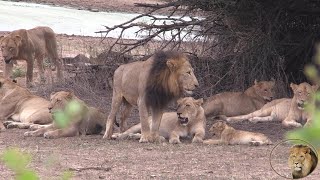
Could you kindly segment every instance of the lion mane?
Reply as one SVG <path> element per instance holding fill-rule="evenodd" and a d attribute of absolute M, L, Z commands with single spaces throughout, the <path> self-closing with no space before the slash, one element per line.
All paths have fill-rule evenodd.
<path fill-rule="evenodd" d="M 148 79 L 147 77 L 146 96 L 146 102 L 147 106 L 154 108 L 163 108 L 173 99 L 180 96 L 183 92 L 180 86 L 177 81 L 177 73 L 176 68 L 180 67 L 186 61 L 186 57 L 182 54 L 174 51 L 168 52 L 160 51 L 155 54 L 153 63 L 150 72 Z M 172 64 L 171 69 L 167 66 L 170 60 Z"/>
<path fill-rule="evenodd" d="M 288 159 L 288 163 L 292 171 L 293 180 L 294 179 L 296 179 L 305 177 L 313 172 L 317 165 L 318 159 L 315 153 L 310 147 L 305 145 L 299 144 L 300 145 L 295 145 L 291 147 L 290 151 L 290 155 Z"/>

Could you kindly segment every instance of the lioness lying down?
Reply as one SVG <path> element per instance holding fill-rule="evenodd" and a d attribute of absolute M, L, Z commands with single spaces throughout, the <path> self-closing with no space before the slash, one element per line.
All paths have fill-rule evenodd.
<path fill-rule="evenodd" d="M 206 116 L 217 116 L 221 115 L 228 116 L 234 116 L 246 114 L 250 113 L 261 108 L 265 104 L 273 99 L 274 94 L 273 90 L 275 83 L 272 79 L 272 81 L 261 81 L 259 82 L 255 81 L 253 86 L 249 87 L 245 92 L 225 92 L 217 94 L 213 96 L 206 100 L 203 106 Z"/>
<path fill-rule="evenodd" d="M 65 128 L 60 128 L 57 123 L 53 122 L 53 123 L 49 125 L 45 125 L 31 126 L 30 129 L 36 129 L 35 131 L 31 131 L 25 132 L 24 136 L 43 136 L 46 138 L 51 138 L 68 137 L 75 136 L 80 134 L 84 135 L 93 134 L 99 134 L 105 127 L 106 115 L 101 112 L 96 108 L 87 106 L 84 102 L 74 95 L 72 92 L 61 91 L 51 95 L 50 99 L 51 99 L 50 105 L 49 110 L 50 108 L 51 113 L 64 109 L 69 102 L 73 100 L 81 104 L 81 114 L 74 114 Z"/>
<path fill-rule="evenodd" d="M 213 133 L 213 135 L 217 135 L 220 139 L 212 139 L 206 140 L 205 139 L 204 144 L 216 144 L 216 145 L 220 144 L 233 145 L 240 144 L 261 145 L 265 145 L 272 144 L 271 140 L 263 134 L 261 133 L 256 133 L 247 131 L 237 130 L 232 127 L 227 125 L 226 122 L 222 121 L 217 121 L 219 122 L 214 123 L 210 129 L 209 128 L 209 132 Z"/>
<path fill-rule="evenodd" d="M 201 106 L 204 100 L 200 99 L 196 100 L 191 97 L 187 97 L 177 100 L 178 106 L 177 112 L 168 112 L 163 114 L 160 126 L 160 136 L 169 139 L 169 143 L 181 143 L 179 139 L 181 137 L 186 137 L 190 135 L 194 136 L 192 142 L 195 143 L 202 142 L 205 135 L 205 125 L 206 121 L 203 108 Z M 141 125 L 140 123 L 128 129 L 128 130 L 123 133 L 115 133 L 112 137 L 116 139 L 122 139 L 130 137 L 136 139 L 140 138 L 141 135 L 137 133 L 141 132 Z M 150 127 L 152 123 L 152 119 L 150 116 L 149 119 Z"/>
<path fill-rule="evenodd" d="M 305 103 L 307 103 L 311 97 L 310 94 L 314 93 L 318 88 L 318 86 L 312 86 L 305 82 L 298 85 L 291 83 L 290 86 L 295 94 L 292 99 L 285 98 L 277 100 L 270 102 L 272 104 L 267 104 L 261 109 L 246 115 L 232 117 L 228 117 L 227 120 L 229 122 L 237 122 L 248 119 L 251 122 L 276 121 L 274 120 L 282 121 L 282 124 L 287 127 L 291 126 L 296 127 L 302 127 L 301 123 L 296 121 L 307 121 L 307 125 L 311 119 L 310 115 L 303 111 Z"/>
<path fill-rule="evenodd" d="M 21 128 L 28 128 L 32 124 L 47 124 L 52 122 L 52 117 L 48 109 L 50 102 L 45 99 L 38 96 L 33 95 L 26 89 L 19 86 L 15 83 L 0 76 L 0 131 L 5 129 L 3 123 L 4 121 L 7 128 L 12 128 L 16 127 Z"/>

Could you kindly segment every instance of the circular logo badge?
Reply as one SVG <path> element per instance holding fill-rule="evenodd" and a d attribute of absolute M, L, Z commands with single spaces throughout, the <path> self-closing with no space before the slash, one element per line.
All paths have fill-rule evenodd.
<path fill-rule="evenodd" d="M 305 141 L 297 139 L 290 139 L 279 142 L 275 145 L 271 151 L 269 158 L 271 167 L 275 173 L 284 178 L 291 179 L 297 179 L 305 177 L 312 173 L 316 167 L 318 162 L 318 155 L 316 149 L 309 143 Z"/>

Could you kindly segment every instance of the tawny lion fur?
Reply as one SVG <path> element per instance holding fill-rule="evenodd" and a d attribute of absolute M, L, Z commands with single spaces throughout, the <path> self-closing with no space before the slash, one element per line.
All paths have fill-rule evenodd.
<path fill-rule="evenodd" d="M 140 142 L 151 142 L 160 141 L 159 128 L 164 108 L 166 107 L 168 103 L 185 93 L 191 93 L 198 86 L 198 82 L 194 74 L 192 66 L 184 54 L 176 52 L 161 52 L 163 51 L 157 53 L 146 61 L 140 61 L 122 65 L 115 71 L 114 76 L 113 98 L 112 99 L 111 111 L 108 117 L 104 138 L 111 139 L 116 113 L 117 113 L 122 102 L 125 106 L 122 116 L 120 119 L 120 128 L 122 132 L 126 130 L 126 119 L 134 105 L 138 105 L 139 114 L 140 118 L 142 135 L 141 134 Z M 150 129 L 148 120 L 149 112 L 151 112 L 152 118 L 152 125 Z"/>
<path fill-rule="evenodd" d="M 180 143 L 180 137 L 186 137 L 190 135 L 193 136 L 192 143 L 199 143 L 203 142 L 203 139 L 205 135 L 205 130 L 206 120 L 204 115 L 204 111 L 202 107 L 203 99 L 196 100 L 191 97 L 187 97 L 177 100 L 178 106 L 177 112 L 170 112 L 164 113 L 161 121 L 159 131 L 161 136 L 167 139 L 169 139 L 169 143 L 173 143 L 175 144 Z M 140 123 L 128 129 L 125 133 L 115 134 L 112 137 L 116 139 L 123 139 L 131 137 L 132 138 L 140 138 L 139 132 L 141 132 L 141 125 Z M 149 119 L 150 126 L 152 123 L 152 118 L 150 116 Z"/>
<path fill-rule="evenodd" d="M 38 125 L 33 126 L 29 127 L 35 131 L 32 131 L 25 132 L 24 136 L 43 136 L 46 138 L 51 138 L 68 137 L 80 135 L 99 134 L 105 127 L 106 115 L 96 108 L 87 106 L 82 100 L 75 96 L 73 92 L 60 91 L 51 95 L 51 99 L 49 109 L 52 114 L 58 110 L 63 110 L 70 101 L 75 101 L 79 104 L 81 109 L 80 112 L 82 113 L 73 114 L 66 127 L 60 127 L 55 121 L 51 124 L 47 125 Z"/>
<path fill-rule="evenodd" d="M 245 92 L 225 92 L 217 94 L 213 96 L 206 100 L 203 106 L 206 116 L 235 116 L 240 115 L 247 114 L 259 109 L 268 102 L 272 100 L 274 96 L 273 88 L 274 88 L 275 83 L 272 79 L 272 81 L 261 81 L 259 82 L 255 81 L 253 86 L 249 87 Z"/>
<path fill-rule="evenodd" d="M 28 128 L 32 124 L 47 124 L 52 122 L 52 117 L 48 109 L 50 102 L 45 99 L 38 96 L 33 95 L 26 89 L 19 86 L 11 81 L 4 78 L 0 76 L 0 130 L 4 130 L 5 128 L 3 124 L 4 122 L 7 128 L 12 128 L 16 127 L 21 128 Z"/>
<path fill-rule="evenodd" d="M 272 144 L 271 140 L 268 137 L 261 133 L 256 133 L 247 131 L 237 130 L 230 126 L 226 124 L 227 123 L 223 121 L 219 121 L 215 123 L 214 123 L 210 129 L 209 132 L 210 132 L 214 135 L 218 135 L 219 139 L 209 139 L 204 141 L 205 144 L 213 144 L 217 145 L 221 144 L 230 145 L 244 144 L 255 145 L 265 145 Z"/>
<path fill-rule="evenodd" d="M 0 36 L 0 43 L 2 54 L 5 64 L 5 77 L 7 77 L 11 74 L 12 70 L 13 64 L 16 60 L 26 60 L 27 64 L 27 72 L 26 79 L 27 85 L 31 85 L 33 78 L 33 68 L 34 60 L 36 59 L 39 71 L 41 81 L 45 81 L 44 72 L 44 67 L 43 62 L 45 55 L 53 62 L 57 69 L 57 75 L 60 80 L 62 79 L 61 65 L 58 58 L 57 47 L 56 36 L 54 32 L 51 28 L 43 26 L 44 27 L 36 27 L 30 30 L 22 29 L 16 30 L 5 36 Z"/>
<path fill-rule="evenodd" d="M 311 148 L 305 145 L 295 145 L 290 148 L 290 154 L 288 160 L 288 164 L 291 170 L 293 179 L 297 179 L 305 177 L 311 173 L 316 167 L 318 160 L 317 156 Z"/>
<path fill-rule="evenodd" d="M 229 122 L 237 122 L 248 119 L 251 122 L 276 121 L 282 121 L 282 124 L 287 127 L 300 127 L 303 125 L 299 121 L 301 122 L 306 121 L 306 124 L 310 124 L 311 117 L 308 113 L 304 111 L 304 104 L 311 100 L 311 94 L 315 92 L 318 88 L 316 85 L 312 86 L 305 82 L 298 85 L 291 83 L 290 86 L 294 93 L 293 99 L 286 98 L 280 99 L 270 102 L 270 104 L 267 104 L 259 110 L 246 115 L 237 116 L 233 117 L 228 117 L 227 120 Z"/>

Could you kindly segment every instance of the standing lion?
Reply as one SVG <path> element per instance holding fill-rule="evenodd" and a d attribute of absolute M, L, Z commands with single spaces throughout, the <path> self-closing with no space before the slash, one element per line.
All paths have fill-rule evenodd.
<path fill-rule="evenodd" d="M 170 101 L 186 93 L 191 94 L 194 89 L 199 85 L 197 80 L 194 74 L 193 69 L 188 59 L 184 54 L 170 51 L 166 52 L 160 51 L 146 61 L 140 61 L 122 65 L 118 68 L 116 70 L 114 74 L 114 83 L 111 110 L 107 120 L 106 129 L 104 138 L 111 139 L 115 118 L 121 104 L 124 103 L 125 108 L 121 118 L 120 126 L 122 131 L 125 130 L 125 121 L 134 105 L 138 106 L 141 125 L 141 132 L 142 134 L 139 142 L 151 142 L 160 141 L 159 128 L 164 109 Z M 151 112 L 152 118 L 152 125 L 150 129 L 148 120 L 149 112 Z"/>
<path fill-rule="evenodd" d="M 12 70 L 15 60 L 26 60 L 27 64 L 27 69 L 26 82 L 29 87 L 33 79 L 33 69 L 34 59 L 36 59 L 40 75 L 40 80 L 43 81 L 45 80 L 44 73 L 43 60 L 46 55 L 55 65 L 57 69 L 57 75 L 60 80 L 62 78 L 61 65 L 58 58 L 57 47 L 56 36 L 54 32 L 51 28 L 43 26 L 44 27 L 36 27 L 30 30 L 22 29 L 16 30 L 12 32 L 6 36 L 0 36 L 0 42 L 2 53 L 3 58 L 5 63 L 5 77 L 8 77 Z"/>

